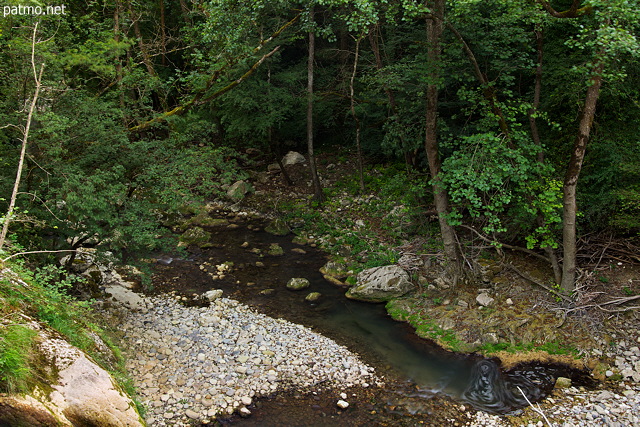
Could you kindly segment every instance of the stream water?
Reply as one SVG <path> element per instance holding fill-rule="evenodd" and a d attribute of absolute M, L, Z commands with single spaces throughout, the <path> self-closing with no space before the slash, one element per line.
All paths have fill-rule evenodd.
<path fill-rule="evenodd" d="M 503 372 L 496 361 L 472 355 L 450 353 L 416 336 L 407 324 L 393 321 L 387 314 L 383 304 L 370 304 L 347 299 L 344 295 L 345 290 L 325 280 L 318 269 L 327 261 L 322 252 L 309 246 L 300 246 L 291 242 L 293 236 L 275 236 L 263 231 L 264 222 L 237 217 L 229 218 L 234 227 L 207 228 L 212 234 L 213 247 L 192 251 L 187 261 L 164 255 L 157 265 L 154 286 L 154 292 L 174 291 L 185 296 L 199 295 L 211 289 L 223 289 L 225 296 L 241 301 L 270 316 L 283 318 L 309 327 L 348 347 L 393 382 L 387 397 L 375 396 L 376 401 L 385 400 L 392 413 L 400 405 L 407 416 L 428 415 L 433 411 L 434 396 L 448 396 L 488 412 L 501 414 L 511 412 L 545 396 L 553 386 L 557 375 L 564 374 L 562 367 L 525 366 L 512 372 Z M 251 419 L 229 418 L 222 423 L 242 423 L 248 425 L 330 425 L 336 421 L 326 418 L 329 410 L 321 404 L 322 396 L 313 396 L 305 405 L 303 396 L 296 395 L 284 400 L 273 398 L 263 400 Z M 207 272 L 200 267 L 204 262 L 208 271 L 215 271 L 216 265 L 233 261 L 233 268 L 221 279 L 213 281 Z M 301 291 L 289 291 L 285 285 L 291 277 L 304 277 L 310 281 L 310 287 Z M 341 413 L 340 425 L 363 425 L 361 420 L 350 420 Z M 309 292 L 319 292 L 323 296 L 313 304 L 304 300 Z M 277 244 L 283 249 L 284 255 L 267 255 L 272 244 Z M 291 422 L 292 411 L 297 413 L 304 423 L 296 424 Z M 376 413 L 375 407 L 369 404 L 367 414 Z M 287 419 L 277 420 L 282 412 L 288 412 Z M 306 413 L 300 407 L 312 407 L 316 410 Z M 431 405 L 420 406 L 419 402 L 431 400 Z"/>

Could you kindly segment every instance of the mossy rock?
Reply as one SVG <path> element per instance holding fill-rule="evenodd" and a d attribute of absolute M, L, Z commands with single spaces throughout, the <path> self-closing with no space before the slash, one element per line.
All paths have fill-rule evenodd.
<path fill-rule="evenodd" d="M 271 243 L 267 253 L 272 256 L 280 256 L 284 255 L 284 251 L 282 247 L 278 244 L 276 243 Z"/>
<path fill-rule="evenodd" d="M 349 270 L 346 264 L 341 263 L 336 261 L 329 261 L 323 266 L 319 270 L 322 274 L 326 276 L 330 276 L 337 279 L 342 279 L 346 278 L 349 274 Z"/>
<path fill-rule="evenodd" d="M 184 232 L 180 237 L 180 242 L 187 246 L 194 245 L 203 248 L 213 246 L 210 242 L 211 234 L 200 227 L 193 227 Z"/>
<path fill-rule="evenodd" d="M 304 289 L 310 286 L 310 281 L 304 278 L 293 278 L 288 281 L 288 282 L 286 286 L 288 289 L 293 290 L 299 290 Z"/>
<path fill-rule="evenodd" d="M 241 200 L 248 194 L 255 192 L 254 187 L 249 183 L 245 181 L 241 180 L 232 185 L 227 191 L 227 196 L 231 199 L 235 201 Z"/>
<path fill-rule="evenodd" d="M 290 231 L 288 226 L 286 222 L 282 219 L 278 218 L 270 222 L 270 224 L 265 227 L 265 231 L 271 234 L 281 236 L 287 235 Z"/>
<path fill-rule="evenodd" d="M 304 245 L 308 244 L 308 240 L 305 237 L 301 236 L 296 236 L 292 239 L 292 243 L 299 245 Z"/>
<path fill-rule="evenodd" d="M 321 293 L 317 292 L 310 292 L 305 298 L 306 301 L 311 302 L 316 302 L 321 297 Z"/>

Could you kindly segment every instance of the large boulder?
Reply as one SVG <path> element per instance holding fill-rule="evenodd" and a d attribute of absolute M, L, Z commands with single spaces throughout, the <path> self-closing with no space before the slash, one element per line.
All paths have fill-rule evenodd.
<path fill-rule="evenodd" d="M 345 295 L 349 298 L 369 302 L 384 302 L 403 295 L 412 290 L 414 286 L 410 281 L 409 275 L 400 267 L 396 265 L 387 265 L 389 266 L 376 267 L 364 270 L 357 275 L 357 283 L 349 289 Z"/>
<path fill-rule="evenodd" d="M 227 196 L 234 201 L 238 201 L 244 198 L 247 194 L 255 192 L 255 190 L 251 184 L 245 181 L 241 180 L 231 185 L 227 191 Z"/>
<path fill-rule="evenodd" d="M 211 233 L 206 231 L 200 227 L 193 227 L 184 232 L 179 238 L 180 242 L 180 246 L 185 246 L 194 245 L 203 248 L 211 246 L 210 239 L 211 241 Z"/>
<path fill-rule="evenodd" d="M 83 352 L 32 321 L 29 326 L 38 331 L 37 346 L 38 359 L 43 368 L 44 375 L 38 379 L 43 383 L 38 385 L 30 392 L 18 395 L 0 394 L 0 425 L 57 426 L 143 426 L 144 424 L 136 409 L 135 404 L 125 392 L 121 390 L 108 372 L 99 366 Z"/>
<path fill-rule="evenodd" d="M 294 151 L 290 151 L 283 157 L 282 161 L 283 165 L 287 166 L 289 165 L 293 165 L 303 163 L 305 163 L 306 159 L 305 159 L 304 155 Z"/>

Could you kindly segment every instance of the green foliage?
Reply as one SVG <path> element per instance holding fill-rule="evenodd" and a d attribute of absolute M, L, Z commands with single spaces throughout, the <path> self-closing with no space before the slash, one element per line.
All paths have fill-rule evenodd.
<path fill-rule="evenodd" d="M 531 249 L 535 246 L 555 246 L 552 233 L 561 220 L 561 185 L 559 181 L 544 177 L 549 171 L 545 165 L 537 161 L 536 155 L 540 148 L 530 143 L 522 142 L 516 147 L 510 147 L 506 140 L 490 134 L 479 134 L 463 138 L 459 149 L 443 162 L 443 170 L 442 181 L 446 187 L 454 207 L 450 220 L 452 224 L 460 224 L 465 212 L 483 224 L 483 231 L 490 235 L 507 232 L 506 216 L 514 220 L 510 225 L 519 227 L 521 232 L 526 233 L 527 244 Z M 544 219 L 544 226 L 532 227 L 539 215 Z"/>

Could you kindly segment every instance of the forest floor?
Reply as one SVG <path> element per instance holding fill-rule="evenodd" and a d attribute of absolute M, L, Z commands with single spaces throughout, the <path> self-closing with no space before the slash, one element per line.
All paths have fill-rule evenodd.
<path fill-rule="evenodd" d="M 567 364 L 575 368 L 588 370 L 599 382 L 594 393 L 606 390 L 612 392 L 612 399 L 622 396 L 626 399 L 638 385 L 638 378 L 632 378 L 633 368 L 640 377 L 640 315 L 640 250 L 631 241 L 610 236 L 584 236 L 580 240 L 578 287 L 573 301 L 564 301 L 539 285 L 552 282 L 552 269 L 538 259 L 516 251 L 497 251 L 471 234 L 459 238 L 471 249 L 466 262 L 474 271 L 470 278 L 454 286 L 442 280 L 438 266 L 441 258 L 433 244 L 425 244 L 424 236 L 403 233 L 390 236 L 376 209 L 357 208 L 358 202 L 380 196 L 379 188 L 370 188 L 356 196 L 345 190 L 345 182 L 354 182 L 357 174 L 355 156 L 339 151 L 319 154 L 317 162 L 324 189 L 330 192 L 333 202 L 315 208 L 328 223 L 323 229 L 335 228 L 324 235 L 324 242 L 331 241 L 347 217 L 366 231 L 365 235 L 400 255 L 418 255 L 428 247 L 429 262 L 414 271 L 420 290 L 388 306 L 389 313 L 397 319 L 409 321 L 422 337 L 434 340 L 444 347 L 459 351 L 478 351 L 490 357 L 499 357 L 505 370 L 528 360 Z M 239 206 L 279 217 L 292 206 L 310 205 L 313 193 L 307 163 L 285 167 L 294 185 L 286 185 L 280 173 L 268 173 L 265 162 L 252 170 L 252 180 L 257 192 L 242 201 Z M 550 413 L 559 407 L 569 408 L 576 403 L 574 395 L 588 391 L 575 384 L 565 392 L 557 390 L 544 405 Z M 534 425 L 543 418 L 537 411 L 529 410 L 514 417 L 501 418 L 504 425 Z M 592 420 L 613 415 L 600 414 L 586 397 L 585 413 L 576 419 Z M 430 206 L 423 206 L 427 228 L 433 230 L 437 222 Z M 482 292 L 494 299 L 490 306 L 481 307 L 475 299 Z M 473 424 L 469 416 L 461 413 L 457 423 L 461 425 Z M 338 258 L 349 258 L 338 244 L 332 247 Z M 308 225 L 298 225 L 298 232 L 311 234 Z M 562 410 L 556 410 L 561 421 L 570 419 Z M 316 229 L 315 238 L 322 242 L 321 230 Z M 368 173 L 377 173 L 376 168 L 368 168 Z"/>

